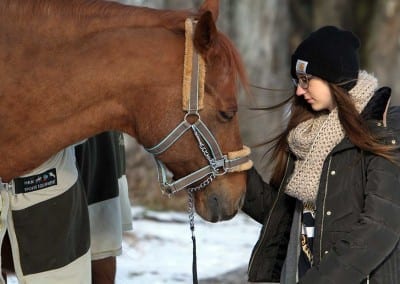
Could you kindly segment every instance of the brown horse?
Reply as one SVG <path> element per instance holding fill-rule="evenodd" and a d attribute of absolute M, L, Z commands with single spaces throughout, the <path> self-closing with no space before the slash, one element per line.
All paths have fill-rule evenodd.
<path fill-rule="evenodd" d="M 136 138 L 143 145 L 150 148 L 157 144 L 183 120 L 185 114 L 182 110 L 182 81 L 185 40 L 185 18 L 192 17 L 198 19 L 193 36 L 193 45 L 206 65 L 204 107 L 199 113 L 203 122 L 214 136 L 224 154 L 243 149 L 238 126 L 236 93 L 239 79 L 246 88 L 247 82 L 243 66 L 239 55 L 227 37 L 216 30 L 215 21 L 218 15 L 218 1 L 206 0 L 197 14 L 186 11 L 166 11 L 126 6 L 111 2 L 88 0 L 1 0 L 0 8 L 0 176 L 3 181 L 8 182 L 40 165 L 60 150 L 83 139 L 108 130 L 119 130 Z M 215 177 L 214 181 L 203 190 L 195 192 L 195 205 L 197 213 L 205 219 L 213 222 L 232 218 L 241 206 L 245 190 L 246 175 L 243 171 Z M 186 133 L 159 157 L 178 179 L 208 165 L 194 135 Z M 197 117 L 190 117 L 188 122 L 192 123 Z"/>
<path fill-rule="evenodd" d="M 71 144 L 100 132 L 115 129 L 130 134 L 146 147 L 155 145 L 175 127 L 183 118 L 181 98 L 184 48 L 184 19 L 195 15 L 185 11 L 165 11 L 126 6 L 115 3 L 96 1 L 76 1 L 48 0 L 44 1 L 4 0 L 0 4 L 0 157 L 0 176 L 4 181 L 8 181 L 38 166 L 56 152 Z M 238 127 L 236 94 L 238 77 L 246 84 L 245 73 L 239 55 L 227 37 L 217 31 L 214 21 L 218 14 L 218 1 L 206 1 L 201 8 L 199 22 L 194 33 L 194 46 L 206 63 L 206 93 L 201 118 L 215 136 L 223 153 L 243 149 Z M 238 211 L 245 189 L 245 173 L 232 173 L 218 178 L 204 190 L 196 193 L 196 210 L 205 220 L 215 221 L 231 218 Z M 196 152 L 197 143 L 193 136 L 187 134 L 160 157 L 177 179 L 207 164 L 200 150 Z M 210 17 L 206 10 L 211 10 L 214 19 Z"/>

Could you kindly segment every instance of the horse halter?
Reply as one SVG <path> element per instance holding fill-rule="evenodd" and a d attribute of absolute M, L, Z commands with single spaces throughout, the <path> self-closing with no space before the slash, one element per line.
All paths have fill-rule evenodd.
<path fill-rule="evenodd" d="M 249 158 L 250 150 L 247 146 L 243 146 L 242 150 L 227 153 L 227 155 L 223 154 L 213 134 L 203 122 L 200 117 L 199 111 L 203 106 L 205 75 L 205 64 L 204 59 L 195 52 L 193 46 L 193 28 L 195 23 L 191 18 L 185 20 L 185 50 L 184 63 L 183 86 L 183 109 L 186 113 L 182 122 L 173 130 L 158 144 L 145 150 L 154 155 L 157 166 L 158 178 L 162 192 L 170 195 L 186 188 L 191 192 L 203 189 L 212 182 L 215 177 L 226 174 L 230 172 L 243 171 L 249 169 L 253 164 Z M 208 160 L 208 165 L 186 176 L 174 181 L 169 181 L 167 177 L 167 168 L 156 156 L 161 154 L 170 148 L 184 133 L 191 129 L 198 143 L 200 149 L 204 156 Z M 198 186 L 191 188 L 187 188 L 200 180 L 204 180 Z M 188 121 L 189 116 L 198 118 L 193 124 Z"/>

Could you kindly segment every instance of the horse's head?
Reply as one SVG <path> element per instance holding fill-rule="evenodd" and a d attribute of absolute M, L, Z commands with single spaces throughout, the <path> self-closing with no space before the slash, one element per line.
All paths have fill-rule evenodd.
<path fill-rule="evenodd" d="M 248 160 L 249 149 L 243 146 L 240 134 L 237 114 L 238 108 L 236 93 L 238 88 L 238 79 L 246 86 L 246 77 L 241 60 L 236 50 L 227 37 L 217 31 L 214 19 L 218 13 L 215 9 L 212 13 L 208 10 L 200 13 L 189 39 L 194 55 L 198 54 L 198 61 L 206 63 L 197 69 L 198 64 L 196 58 L 188 57 L 188 49 L 183 52 L 182 40 L 177 40 L 177 47 L 169 49 L 181 54 L 175 57 L 182 59 L 185 53 L 185 68 L 179 69 L 179 77 L 175 79 L 176 86 L 172 88 L 164 88 L 164 93 L 153 96 L 152 103 L 157 105 L 159 117 L 155 118 L 150 129 L 139 126 L 140 132 L 147 131 L 147 138 L 140 134 L 139 140 L 173 173 L 175 181 L 172 185 L 165 180 L 161 180 L 167 192 L 173 192 L 182 189 L 195 188 L 195 207 L 198 214 L 206 220 L 215 222 L 232 218 L 237 212 L 242 204 L 246 188 L 246 175 L 244 171 L 250 167 L 252 162 Z M 140 110 L 149 115 L 150 108 L 144 107 Z M 198 87 L 200 98 L 192 97 Z M 184 112 L 181 112 L 183 95 Z M 200 11 L 208 7 L 204 4 Z M 185 93 L 189 85 L 189 95 Z M 198 99 L 198 105 L 192 102 Z M 168 76 L 174 77 L 171 71 Z M 201 83 L 196 83 L 198 77 Z M 162 164 L 159 165 L 162 173 Z M 190 69 L 186 68 L 189 63 Z"/>
<path fill-rule="evenodd" d="M 213 17 L 215 18 L 218 14 L 214 10 L 212 14 L 207 11 L 200 17 L 194 33 L 194 45 L 199 54 L 204 58 L 206 65 L 205 95 L 204 110 L 200 111 L 201 118 L 210 129 L 214 135 L 223 153 L 225 154 L 236 152 L 239 156 L 244 153 L 239 152 L 243 147 L 240 135 L 237 113 L 238 109 L 237 95 L 238 83 L 239 78 L 245 86 L 247 84 L 243 66 L 240 58 L 236 50 L 227 37 L 217 31 Z M 241 206 L 246 188 L 246 174 L 240 169 L 236 172 L 230 173 L 226 175 L 219 176 L 205 189 L 196 194 L 196 208 L 199 215 L 208 220 L 213 221 L 228 219 L 234 216 L 234 215 Z M 248 162 L 245 167 L 249 166 Z"/>

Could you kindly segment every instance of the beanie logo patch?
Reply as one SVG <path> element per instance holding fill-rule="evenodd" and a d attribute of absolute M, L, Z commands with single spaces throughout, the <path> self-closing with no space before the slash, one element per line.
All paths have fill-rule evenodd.
<path fill-rule="evenodd" d="M 301 60 L 298 59 L 296 63 L 296 73 L 307 73 L 306 71 L 308 63 L 307 61 Z"/>

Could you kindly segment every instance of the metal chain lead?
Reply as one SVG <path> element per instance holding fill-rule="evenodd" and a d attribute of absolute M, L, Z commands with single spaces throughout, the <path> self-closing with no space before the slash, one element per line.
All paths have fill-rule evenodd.
<path fill-rule="evenodd" d="M 199 134 L 196 128 L 192 127 L 193 131 L 194 134 L 198 142 L 200 148 L 202 152 L 205 157 L 209 162 L 210 166 L 213 168 L 214 172 L 212 173 L 203 181 L 197 186 L 188 188 L 187 190 L 188 194 L 188 211 L 190 228 L 192 233 L 192 238 L 194 238 L 194 193 L 206 187 L 215 179 L 216 165 L 215 159 L 211 158 L 211 157 Z"/>
<path fill-rule="evenodd" d="M 217 170 L 215 159 L 211 157 L 208 151 L 206 146 L 202 142 L 200 136 L 194 126 L 192 129 L 197 140 L 200 148 L 203 154 L 208 161 L 213 170 L 213 172 L 203 181 L 197 186 L 188 188 L 187 190 L 188 194 L 188 211 L 189 223 L 191 232 L 191 236 L 193 245 L 193 260 L 192 264 L 193 284 L 198 284 L 197 269 L 197 265 L 196 240 L 195 235 L 194 212 L 194 193 L 206 187 L 215 179 Z"/>
<path fill-rule="evenodd" d="M 194 226 L 194 200 L 193 196 L 194 192 L 198 191 L 204 188 L 210 184 L 215 177 L 214 173 L 213 175 L 212 173 L 209 177 L 197 186 L 195 187 L 188 188 L 187 193 L 188 191 L 188 210 L 190 227 L 192 232 L 192 236 L 193 236 Z"/>
<path fill-rule="evenodd" d="M 202 141 L 197 129 L 194 127 L 192 127 L 193 131 L 194 134 L 198 142 L 200 150 L 201 150 L 204 156 L 208 161 L 214 172 L 217 172 L 217 166 L 216 162 L 214 158 L 211 158 L 211 156 L 209 153 L 207 148 Z"/>
<path fill-rule="evenodd" d="M 201 141 L 196 131 L 194 131 L 195 135 L 198 140 L 200 148 L 206 158 L 209 162 L 214 171 L 214 172 L 210 174 L 207 178 L 197 186 L 188 188 L 187 190 L 188 194 L 188 211 L 189 223 L 191 232 L 191 236 L 193 245 L 193 260 L 192 264 L 193 284 L 198 284 L 197 269 L 197 265 L 196 240 L 195 236 L 194 211 L 194 192 L 198 191 L 204 188 L 210 184 L 215 178 L 215 170 L 216 166 L 214 161 L 214 166 L 211 162 L 216 160 L 210 158 L 210 156 L 205 146 Z"/>

